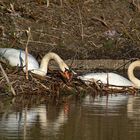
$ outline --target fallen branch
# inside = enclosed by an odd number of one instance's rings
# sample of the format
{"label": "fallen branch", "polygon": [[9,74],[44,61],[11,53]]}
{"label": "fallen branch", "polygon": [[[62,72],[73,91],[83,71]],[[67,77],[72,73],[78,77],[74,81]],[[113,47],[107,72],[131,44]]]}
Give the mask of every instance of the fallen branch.
{"label": "fallen branch", "polygon": [[31,37],[31,32],[29,27],[28,30],[26,32],[28,37],[25,49],[25,59],[26,73],[26,78],[27,80],[29,76],[28,71],[28,47],[29,41]]}
{"label": "fallen branch", "polygon": [[135,0],[132,0],[132,3],[135,8],[136,6],[136,8],[140,13],[140,5],[138,0],[136,4]]}
{"label": "fallen branch", "polygon": [[10,87],[11,91],[14,96],[16,95],[16,93],[8,77],[1,64],[0,62],[0,68],[2,72],[2,73],[6,80],[9,87]]}
{"label": "fallen branch", "polygon": [[81,27],[81,32],[82,42],[84,38],[84,29],[82,20],[82,16],[79,6],[78,7],[79,15]]}
{"label": "fallen branch", "polygon": [[97,17],[92,17],[93,20],[96,20],[102,23],[102,24],[108,28],[109,28],[109,27],[105,20],[103,20]]}

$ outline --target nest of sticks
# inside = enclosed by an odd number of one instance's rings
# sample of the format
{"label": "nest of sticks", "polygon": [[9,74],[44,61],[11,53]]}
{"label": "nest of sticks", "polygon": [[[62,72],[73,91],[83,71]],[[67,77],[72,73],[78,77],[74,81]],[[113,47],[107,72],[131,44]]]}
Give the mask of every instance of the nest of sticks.
{"label": "nest of sticks", "polygon": [[1,64],[0,81],[0,95],[18,95],[25,94],[32,95],[36,94],[57,97],[69,95],[76,95],[81,96],[86,94],[99,95],[104,95],[122,93],[129,94],[133,94],[137,93],[136,89],[135,89],[131,87],[120,87],[120,90],[117,86],[115,89],[113,85],[113,88],[108,85],[105,85],[100,82],[94,81],[87,84],[75,76],[73,78],[71,81],[68,81],[62,77],[58,70],[52,71],[49,70],[47,75],[48,76],[44,77],[37,76],[29,72],[28,79],[26,78],[25,74],[21,68],[16,67],[9,67],[5,64]]}

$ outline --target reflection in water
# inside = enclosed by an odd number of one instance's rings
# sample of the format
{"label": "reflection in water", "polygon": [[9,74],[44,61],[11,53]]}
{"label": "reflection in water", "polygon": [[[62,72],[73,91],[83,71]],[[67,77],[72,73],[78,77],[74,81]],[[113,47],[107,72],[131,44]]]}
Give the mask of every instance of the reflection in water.
{"label": "reflection in water", "polygon": [[139,129],[140,127],[140,118],[139,120],[140,112],[140,96],[119,95],[117,96],[113,95],[106,97],[107,96],[99,97],[100,96],[93,98],[87,95],[84,99],[77,101],[72,98],[63,104],[59,105],[54,105],[45,100],[45,101],[41,99],[33,100],[25,98],[26,101],[22,100],[22,102],[18,99],[11,104],[11,103],[0,102],[0,139],[14,139],[12,140],[20,139],[24,139],[28,140],[32,139],[45,140],[90,140],[116,140],[120,139],[135,140],[140,139]]}
{"label": "reflection in water", "polygon": [[138,135],[137,136],[138,130],[140,133],[140,96],[135,96],[137,97],[129,98],[127,106],[127,115],[129,119],[131,124],[133,125],[133,129],[132,129],[129,131],[133,134],[136,134],[134,135],[133,135],[132,139],[137,139],[135,138],[139,139],[140,138],[140,134]]}
{"label": "reflection in water", "polygon": [[127,114],[128,118],[133,119],[140,118],[140,96],[134,96],[133,98],[129,98],[128,100],[127,107]]}
{"label": "reflection in water", "polygon": [[[60,128],[67,120],[67,109],[66,111],[63,107],[66,107],[67,105],[68,104],[64,105],[62,108],[54,106],[45,104],[43,104],[33,107],[29,108],[31,107],[18,108],[15,104],[11,105],[9,103],[8,109],[5,110],[5,112],[1,112],[0,119],[0,138],[13,139],[21,139],[19,138],[29,139],[33,137],[34,137],[37,139],[42,139],[42,137],[46,137],[48,135],[52,136],[57,134]],[[18,110],[15,109],[19,108],[18,109]]]}

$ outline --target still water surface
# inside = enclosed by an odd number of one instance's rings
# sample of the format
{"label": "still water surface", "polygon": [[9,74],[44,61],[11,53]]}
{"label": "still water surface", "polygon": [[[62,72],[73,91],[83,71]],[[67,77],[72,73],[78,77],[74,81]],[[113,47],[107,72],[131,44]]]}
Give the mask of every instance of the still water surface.
{"label": "still water surface", "polygon": [[50,103],[48,101],[41,98],[34,97],[34,99],[28,98],[20,99],[4,100],[0,101],[0,140],[18,140],[22,139],[27,140],[133,140],[140,140],[140,96],[124,95],[119,95],[117,96],[113,95],[108,97],[98,97],[94,98],[87,96],[83,99],[77,101],[73,98],[69,99],[64,103],[60,104]]}

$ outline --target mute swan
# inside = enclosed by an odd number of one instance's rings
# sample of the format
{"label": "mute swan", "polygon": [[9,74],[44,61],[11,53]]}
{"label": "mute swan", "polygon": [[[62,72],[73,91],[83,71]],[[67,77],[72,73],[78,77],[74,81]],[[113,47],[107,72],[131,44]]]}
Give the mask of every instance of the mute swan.
{"label": "mute swan", "polygon": [[78,79],[80,79],[86,82],[101,81],[101,83],[106,84],[110,85],[108,86],[113,86],[118,87],[116,86],[121,87],[129,87],[133,86],[133,83],[124,77],[115,73],[109,72],[111,73],[100,72],[102,73],[90,73],[80,76],[78,76]]}
{"label": "mute swan", "polygon": [[[51,59],[55,60],[58,64],[60,68],[63,73],[64,76],[68,79],[70,78],[69,74],[68,71],[69,73],[69,68],[65,63],[56,53],[55,53],[52,52],[48,53],[43,57],[39,68],[39,65],[36,59],[30,54],[28,54],[28,70],[35,74],[42,76],[45,76],[47,74],[48,64]],[[7,61],[8,59],[8,61],[11,66],[25,66],[25,55],[25,51],[12,48],[0,48],[0,57],[2,57],[6,59]],[[25,72],[26,68],[24,67],[23,69]]]}
{"label": "mute swan", "polygon": [[130,80],[131,80],[134,85],[135,88],[140,89],[140,80],[139,79],[135,77],[134,73],[134,69],[137,67],[140,67],[140,60],[137,60],[133,62],[129,65],[128,70],[128,76]]}
{"label": "mute swan", "polygon": [[87,81],[91,82],[100,80],[103,84],[109,84],[109,86],[114,85],[114,86],[129,87],[133,87],[139,89],[140,89],[140,81],[139,79],[135,77],[134,73],[134,69],[137,67],[140,67],[140,60],[138,60],[133,62],[129,65],[127,73],[130,80],[127,79],[122,76],[115,73],[90,73],[80,76],[78,76],[78,78],[86,82]]}

